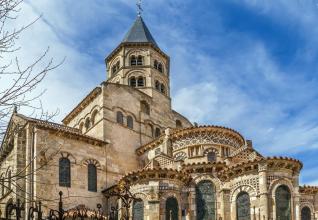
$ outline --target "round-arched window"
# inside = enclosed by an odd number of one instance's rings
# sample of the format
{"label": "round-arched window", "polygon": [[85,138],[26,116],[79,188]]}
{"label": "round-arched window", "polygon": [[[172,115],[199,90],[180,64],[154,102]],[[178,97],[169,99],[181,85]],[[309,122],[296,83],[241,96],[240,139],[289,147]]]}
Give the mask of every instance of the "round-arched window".
{"label": "round-arched window", "polygon": [[309,207],[308,206],[304,206],[301,211],[301,220],[311,220],[311,211]]}
{"label": "round-arched window", "polygon": [[208,219],[215,220],[216,218],[216,200],[215,189],[214,184],[210,181],[206,180],[202,180],[204,181],[199,182],[196,187],[196,200],[197,220],[204,220]]}
{"label": "round-arched window", "polygon": [[289,188],[285,185],[281,185],[276,189],[275,194],[276,212],[276,219],[283,220],[290,220],[291,218],[291,194]]}
{"label": "round-arched window", "polygon": [[179,212],[178,202],[176,198],[174,197],[169,197],[166,201],[166,220],[178,220]]}
{"label": "round-arched window", "polygon": [[144,218],[144,204],[143,200],[139,199],[133,202],[133,220],[143,220]]}
{"label": "round-arched window", "polygon": [[249,220],[251,219],[250,212],[250,198],[248,193],[246,192],[240,192],[237,197],[236,200],[236,212],[237,220]]}

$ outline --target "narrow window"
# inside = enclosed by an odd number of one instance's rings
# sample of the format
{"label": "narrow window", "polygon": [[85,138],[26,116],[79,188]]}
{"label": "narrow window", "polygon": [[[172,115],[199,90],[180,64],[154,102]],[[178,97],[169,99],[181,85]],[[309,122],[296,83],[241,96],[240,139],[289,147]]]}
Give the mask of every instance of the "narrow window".
{"label": "narrow window", "polygon": [[236,199],[236,212],[237,220],[249,220],[251,219],[250,210],[250,199],[249,194],[243,191],[239,193]]}
{"label": "narrow window", "polygon": [[68,158],[61,158],[59,161],[59,186],[66,187],[70,187],[71,185],[71,177],[70,162]]}
{"label": "narrow window", "polygon": [[160,85],[159,81],[155,81],[155,86],[156,90],[160,91]]}
{"label": "narrow window", "polygon": [[137,61],[137,65],[143,65],[143,57],[140,55],[139,54]]}
{"label": "narrow window", "polygon": [[158,66],[158,71],[162,73],[163,72],[163,68],[161,63],[159,63]]}
{"label": "narrow window", "polygon": [[97,170],[95,165],[93,164],[88,164],[88,191],[97,192]]}
{"label": "narrow window", "polygon": [[146,127],[146,134],[151,137],[153,137],[153,126],[151,124],[147,124]]}
{"label": "narrow window", "polygon": [[133,54],[130,58],[130,65],[132,66],[136,66],[137,64],[137,60],[135,56]]}
{"label": "narrow window", "polygon": [[165,88],[164,84],[161,84],[160,89],[161,93],[165,94]]}
{"label": "narrow window", "polygon": [[133,220],[143,220],[144,218],[144,204],[143,200],[139,199],[138,199],[133,202]]}
{"label": "narrow window", "polygon": [[160,129],[158,128],[156,128],[155,131],[155,137],[159,137],[161,133]]}
{"label": "narrow window", "polygon": [[85,127],[87,131],[91,126],[91,123],[90,118],[87,118],[85,121]]}
{"label": "narrow window", "polygon": [[216,161],[216,156],[215,152],[208,152],[207,157],[208,162],[212,162]]}
{"label": "narrow window", "polygon": [[130,86],[135,87],[136,87],[136,78],[135,77],[131,77],[129,81]]}
{"label": "narrow window", "polygon": [[127,119],[127,127],[131,128],[132,130],[133,128],[133,118],[130,116],[128,116]]}
{"label": "narrow window", "polygon": [[176,120],[176,128],[180,129],[181,127],[182,129],[182,122],[180,120]]}
{"label": "narrow window", "polygon": [[82,122],[79,126],[79,130],[80,130],[82,134],[83,132],[84,123]]}
{"label": "narrow window", "polygon": [[117,114],[117,123],[122,124],[123,124],[123,116],[122,112],[118,111]]}
{"label": "narrow window", "polygon": [[156,59],[154,62],[154,68],[157,69],[158,69],[158,61]]}
{"label": "narrow window", "polygon": [[94,113],[93,111],[91,119],[92,124],[93,126],[96,122],[96,116],[98,112],[96,111],[98,110],[94,110]]}
{"label": "narrow window", "polygon": [[140,78],[139,76],[137,81],[138,87],[143,87],[144,85],[144,79],[141,75]]}
{"label": "narrow window", "polygon": [[140,103],[140,107],[142,112],[149,115],[150,113],[150,109],[149,104],[145,101],[141,101]]}
{"label": "narrow window", "polygon": [[116,64],[116,71],[118,71],[120,67],[120,62],[119,60]]}
{"label": "narrow window", "polygon": [[116,66],[113,66],[112,69],[112,73],[113,75],[116,71]]}
{"label": "narrow window", "polygon": [[281,185],[276,189],[275,194],[276,213],[276,219],[290,220],[291,218],[291,194],[289,188],[285,185]]}
{"label": "narrow window", "polygon": [[308,206],[304,206],[301,211],[301,220],[311,220],[311,211],[309,207]]}

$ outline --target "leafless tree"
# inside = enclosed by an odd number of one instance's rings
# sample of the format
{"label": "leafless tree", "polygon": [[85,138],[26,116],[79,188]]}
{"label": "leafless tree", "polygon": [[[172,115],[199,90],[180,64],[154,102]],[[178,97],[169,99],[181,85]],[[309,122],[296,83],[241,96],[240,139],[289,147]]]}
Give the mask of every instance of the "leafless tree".
{"label": "leafless tree", "polygon": [[[4,88],[0,88],[0,144],[3,139],[10,117],[14,109],[26,108],[30,108],[34,114],[36,111],[38,117],[48,120],[57,114],[57,112],[51,113],[45,112],[39,99],[45,90],[36,93],[35,90],[44,79],[48,72],[58,67],[62,62],[54,64],[52,59],[49,60],[43,68],[43,60],[47,58],[49,49],[43,52],[41,56],[36,59],[29,65],[25,67],[21,67],[18,57],[14,54],[22,48],[17,45],[17,40],[22,33],[42,17],[38,17],[21,27],[15,28],[10,25],[18,16],[21,9],[20,7],[24,0],[0,0],[0,80],[5,80],[6,84]],[[4,63],[4,57],[8,55],[13,55],[13,59],[6,63]]]}

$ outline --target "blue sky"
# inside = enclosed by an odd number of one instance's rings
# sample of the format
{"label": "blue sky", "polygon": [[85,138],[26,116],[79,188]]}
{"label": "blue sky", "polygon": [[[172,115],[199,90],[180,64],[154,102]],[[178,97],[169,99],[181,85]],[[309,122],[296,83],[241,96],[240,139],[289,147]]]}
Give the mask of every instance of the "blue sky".
{"label": "blue sky", "polygon": [[[255,148],[265,155],[286,155],[302,160],[304,164],[300,183],[317,184],[318,157],[318,61],[318,0],[277,0],[273,1],[253,0],[143,0],[143,17],[158,44],[171,58],[171,82],[173,107],[194,122],[227,126],[236,129],[248,139],[252,139]],[[136,17],[135,0],[97,0],[91,1],[79,0],[75,2],[70,0],[31,0],[23,4],[20,16],[14,25],[21,25],[42,14],[42,18],[21,36],[18,43],[24,47],[18,53],[25,66],[50,45],[50,54],[57,62],[66,56],[66,60],[60,68],[49,74],[41,87],[48,89],[42,99],[45,108],[53,111],[58,107],[61,112],[56,121],[61,120],[87,93],[106,78],[104,59],[120,42]]]}

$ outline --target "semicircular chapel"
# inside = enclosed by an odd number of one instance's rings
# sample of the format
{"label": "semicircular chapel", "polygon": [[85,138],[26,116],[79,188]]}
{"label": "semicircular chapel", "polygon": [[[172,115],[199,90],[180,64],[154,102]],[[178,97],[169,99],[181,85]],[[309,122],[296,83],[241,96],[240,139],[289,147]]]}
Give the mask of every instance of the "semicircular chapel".
{"label": "semicircular chapel", "polygon": [[[5,136],[0,152],[1,173],[0,177],[2,202],[0,206],[2,219],[6,204],[21,198],[21,202],[42,200],[44,215],[52,208],[58,208],[59,191],[63,191],[63,205],[65,210],[75,210],[74,207],[84,207],[94,209],[97,204],[101,204],[106,219],[120,219],[125,216],[135,220],[316,220],[318,216],[318,186],[299,186],[299,179],[302,163],[298,160],[286,157],[266,157],[255,149],[252,142],[233,129],[215,125],[201,126],[191,123],[185,116],[172,109],[170,90],[170,58],[158,45],[140,14],[124,38],[105,59],[107,79],[91,91],[66,115],[61,124],[36,119],[14,112],[6,133],[20,127],[14,137]],[[7,180],[9,176],[22,173],[27,177],[18,181],[18,185]],[[31,209],[32,204],[25,202],[25,210]]]}

